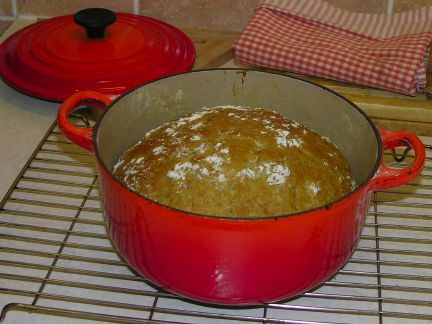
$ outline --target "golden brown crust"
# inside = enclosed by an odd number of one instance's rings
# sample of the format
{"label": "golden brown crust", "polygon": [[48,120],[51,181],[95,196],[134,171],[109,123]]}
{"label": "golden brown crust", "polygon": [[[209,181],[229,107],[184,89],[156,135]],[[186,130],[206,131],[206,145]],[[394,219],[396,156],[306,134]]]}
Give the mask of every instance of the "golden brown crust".
{"label": "golden brown crust", "polygon": [[123,154],[114,168],[115,176],[136,192],[161,203],[182,210],[208,215],[238,217],[257,217],[281,215],[303,211],[322,206],[339,198],[351,191],[355,183],[346,160],[342,155],[329,141],[299,124],[275,112],[259,108],[218,107],[187,115],[151,131],[138,143]]}

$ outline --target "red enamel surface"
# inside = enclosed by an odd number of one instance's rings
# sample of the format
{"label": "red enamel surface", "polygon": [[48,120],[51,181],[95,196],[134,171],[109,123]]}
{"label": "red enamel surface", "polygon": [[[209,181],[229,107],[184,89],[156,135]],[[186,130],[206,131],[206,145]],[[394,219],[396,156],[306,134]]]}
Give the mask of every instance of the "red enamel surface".
{"label": "red enamel surface", "polygon": [[351,255],[358,241],[368,205],[370,194],[367,185],[346,199],[335,204],[329,208],[294,216],[256,220],[228,220],[192,215],[160,206],[132,193],[117,183],[103,167],[99,166],[100,183],[105,202],[105,215],[110,235],[119,252],[136,271],[162,288],[195,300],[214,303],[242,305],[270,302],[294,296],[318,285],[341,267]]}
{"label": "red enamel surface", "polygon": [[71,112],[76,108],[82,105],[89,105],[99,107],[103,109],[107,108],[111,102],[111,98],[104,94],[92,91],[83,91],[76,93],[70,97],[63,103],[58,111],[57,122],[64,135],[73,142],[83,148],[89,151],[94,151],[92,138],[93,134],[93,127],[80,128],[69,122],[68,117]]}
{"label": "red enamel surface", "polygon": [[413,163],[407,167],[402,169],[393,169],[386,166],[382,159],[379,169],[371,182],[371,186],[376,190],[382,190],[402,185],[416,178],[420,173],[425,161],[425,151],[424,146],[418,137],[410,133],[405,132],[384,130],[380,129],[379,131],[383,145],[383,150],[391,149],[397,147],[403,146],[412,148],[415,154],[415,157]]}
{"label": "red enamel surface", "polygon": [[[190,214],[161,206],[133,193],[124,187],[97,161],[101,191],[104,199],[105,216],[110,236],[121,255],[137,272],[159,286],[174,293],[199,301],[229,305],[248,305],[274,301],[291,297],[315,287],[334,274],[349,258],[357,245],[368,208],[371,192],[376,189],[401,185],[411,180],[420,173],[425,159],[425,148],[414,134],[380,130],[381,141],[384,149],[400,146],[408,146],[414,149],[415,159],[409,167],[400,170],[390,169],[382,164],[375,176],[353,193],[338,202],[321,209],[283,217],[250,220],[216,218]],[[69,111],[85,99],[109,105],[110,98],[90,91],[71,96],[61,107],[59,113],[59,126],[68,138],[87,149],[92,148],[88,134],[81,134],[78,129],[70,125],[66,118]]]}
{"label": "red enamel surface", "polygon": [[50,19],[31,25],[11,35],[0,47],[0,74],[9,85],[29,95],[53,101],[62,101],[79,90],[95,90],[111,95],[117,96],[141,84],[159,77],[190,70],[195,57],[195,51],[192,42],[184,33],[172,26],[160,21],[143,16],[121,13],[117,13],[117,22],[107,27],[104,37],[99,39],[87,38],[85,29],[73,22],[73,16],[69,15]]}

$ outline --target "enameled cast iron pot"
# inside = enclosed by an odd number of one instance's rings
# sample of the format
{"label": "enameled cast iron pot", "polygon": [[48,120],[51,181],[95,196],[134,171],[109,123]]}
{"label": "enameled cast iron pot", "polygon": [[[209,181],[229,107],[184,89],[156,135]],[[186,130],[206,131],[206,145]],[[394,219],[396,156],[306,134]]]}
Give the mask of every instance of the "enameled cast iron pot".
{"label": "enameled cast iron pot", "polygon": [[[405,184],[420,173],[425,157],[424,146],[416,136],[408,133],[377,130],[361,110],[349,101],[329,90],[311,83],[283,75],[249,70],[219,69],[190,72],[167,77],[144,85],[114,100],[102,94],[93,92],[79,92],[67,99],[59,110],[58,123],[65,135],[80,146],[95,152],[108,230],[113,242],[124,259],[139,273],[162,288],[198,301],[230,305],[244,305],[270,302],[291,297],[315,287],[331,276],[344,265],[353,252],[358,242],[372,191]],[[134,144],[148,131],[186,113],[219,105],[233,105],[268,108],[279,112],[330,138],[347,157],[359,186],[352,192],[326,206],[296,214],[256,219],[234,219],[194,214],[162,205],[129,190],[113,177],[111,170],[120,153]],[[94,128],[77,128],[67,120],[67,115],[75,108],[82,105],[94,105],[106,108],[102,117]],[[389,168],[382,163],[382,151],[397,146],[411,147],[416,155],[411,166],[398,170]]]}

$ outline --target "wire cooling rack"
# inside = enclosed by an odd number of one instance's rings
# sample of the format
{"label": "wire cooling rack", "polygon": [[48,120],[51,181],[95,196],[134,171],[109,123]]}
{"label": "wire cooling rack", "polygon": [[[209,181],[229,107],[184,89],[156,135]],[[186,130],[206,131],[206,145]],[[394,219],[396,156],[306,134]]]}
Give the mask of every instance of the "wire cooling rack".
{"label": "wire cooling rack", "polygon": [[[19,311],[47,314],[82,319],[121,323],[356,323],[432,323],[432,149],[427,147],[427,161],[422,175],[412,183],[392,190],[374,193],[360,243],[350,261],[331,279],[318,288],[291,300],[249,308],[226,308],[197,304],[159,290],[134,273],[117,254],[107,235],[98,187],[94,156],[78,148],[63,137],[54,123],[1,203],[0,216],[0,301],[2,310],[1,319],[8,318],[11,312]],[[390,163],[400,165],[388,156]],[[410,163],[409,155],[402,163]]]}

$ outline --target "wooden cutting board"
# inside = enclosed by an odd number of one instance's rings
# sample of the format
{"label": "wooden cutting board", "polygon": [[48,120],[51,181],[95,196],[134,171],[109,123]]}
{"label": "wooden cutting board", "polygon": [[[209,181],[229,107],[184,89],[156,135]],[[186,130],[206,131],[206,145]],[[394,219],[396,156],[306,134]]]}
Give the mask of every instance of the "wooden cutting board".
{"label": "wooden cutting board", "polygon": [[[324,79],[305,76],[295,75],[303,79],[315,82],[319,84],[327,87],[339,93],[357,104],[374,122],[379,127],[387,129],[408,131],[420,135],[432,136],[432,99],[422,94],[418,94],[414,97],[406,96],[384,91]],[[193,69],[200,69],[224,67],[252,68],[242,65],[236,64],[233,59],[232,43],[240,33],[235,32],[198,30],[194,29],[183,28],[182,30],[190,37],[195,45],[197,56]],[[432,67],[431,60],[429,60],[428,75],[428,84],[432,84]],[[432,85],[427,89],[432,94]],[[291,73],[285,73],[289,75],[294,75]]]}

